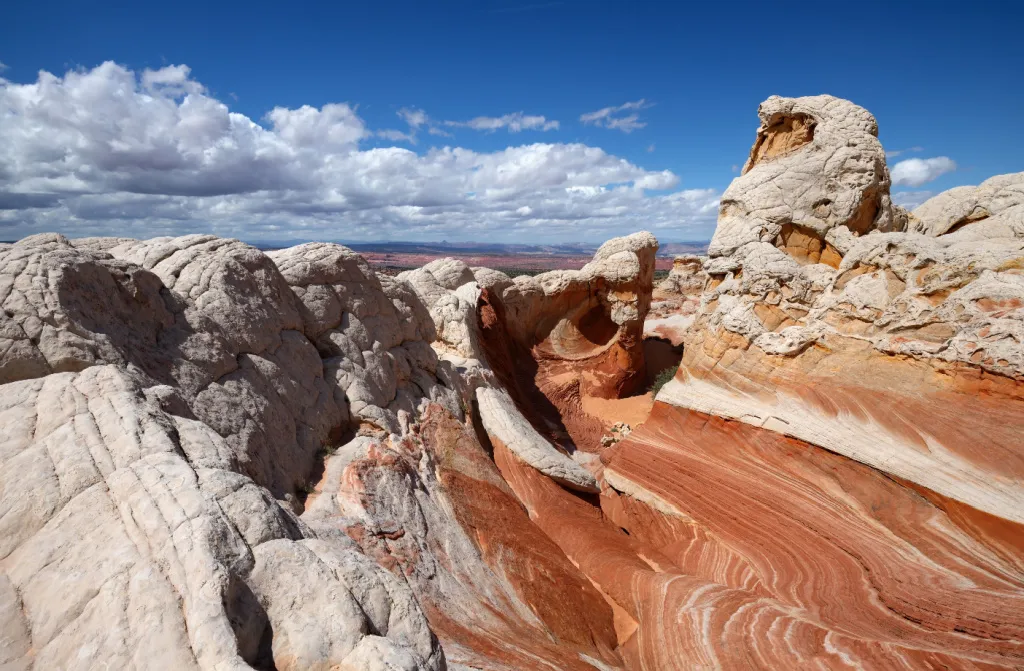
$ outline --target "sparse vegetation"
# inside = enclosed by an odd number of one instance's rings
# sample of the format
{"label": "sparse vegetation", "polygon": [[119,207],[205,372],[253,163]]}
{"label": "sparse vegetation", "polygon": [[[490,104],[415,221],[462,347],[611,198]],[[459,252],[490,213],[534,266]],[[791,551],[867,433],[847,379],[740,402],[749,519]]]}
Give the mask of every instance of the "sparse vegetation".
{"label": "sparse vegetation", "polygon": [[677,369],[677,368],[673,366],[664,369],[657,375],[651,385],[650,390],[651,394],[656,396],[663,386],[673,379]]}

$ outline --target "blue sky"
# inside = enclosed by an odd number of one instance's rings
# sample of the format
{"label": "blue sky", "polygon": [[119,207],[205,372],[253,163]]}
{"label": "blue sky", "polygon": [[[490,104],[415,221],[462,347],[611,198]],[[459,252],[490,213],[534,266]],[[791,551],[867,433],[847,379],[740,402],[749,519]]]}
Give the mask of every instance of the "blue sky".
{"label": "blue sky", "polygon": [[[875,114],[890,161],[933,159],[893,188],[897,200],[913,205],[931,193],[1024,168],[1024,47],[1021,3],[769,3],[555,2],[493,2],[259,3],[17,3],[5,11],[0,40],[0,209],[0,239],[51,229],[74,235],[114,234],[140,236],[206,231],[250,239],[596,241],[638,228],[650,228],[663,240],[708,239],[713,230],[716,200],[745,159],[755,135],[757,103],[772,94],[792,96],[828,93],[853,100]],[[588,123],[585,115],[630,104]]]}

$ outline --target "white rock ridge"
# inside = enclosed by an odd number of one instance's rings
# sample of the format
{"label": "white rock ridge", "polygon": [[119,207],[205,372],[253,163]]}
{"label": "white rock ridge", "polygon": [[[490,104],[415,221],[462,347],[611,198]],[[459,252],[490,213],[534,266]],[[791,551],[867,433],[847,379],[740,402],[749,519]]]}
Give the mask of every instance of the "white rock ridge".
{"label": "white rock ridge", "polygon": [[516,408],[513,401],[505,391],[491,388],[480,388],[476,391],[482,424],[490,436],[499,440],[526,463],[558,482],[577,490],[597,493],[600,489],[593,475],[566,455],[560,452],[536,431]]}
{"label": "white rock ridge", "polygon": [[444,655],[409,587],[350,545],[324,544],[292,513],[296,487],[304,481],[322,443],[347,421],[347,399],[327,386],[319,353],[303,333],[302,307],[274,264],[260,252],[241,243],[200,236],[149,241],[99,240],[71,241],[52,235],[25,239],[0,252],[0,298],[4,307],[3,392],[0,396],[0,456],[0,593],[5,604],[1,656],[5,668],[244,668],[273,664],[280,670],[347,664],[352,668],[377,668],[365,657],[368,646],[389,658],[407,660],[406,668],[444,669]]}
{"label": "white rock ridge", "polygon": [[[142,241],[119,238],[75,239],[45,233],[0,247],[0,636],[0,667],[7,669],[190,668],[226,670],[248,668],[445,669],[447,658],[422,606],[444,604],[445,618],[466,630],[535,631],[545,654],[558,655],[547,628],[521,595],[522,584],[485,562],[439,479],[445,441],[423,448],[416,432],[428,409],[440,427],[460,427],[469,474],[502,492],[508,489],[474,437],[468,411],[477,399],[503,394],[481,350],[476,309],[481,286],[510,288],[516,285],[502,274],[445,259],[398,278],[376,276],[362,257],[339,245],[314,243],[265,254],[238,241],[198,235]],[[594,477],[543,440],[516,454],[563,485],[597,492]],[[588,267],[593,282],[628,282],[640,269],[633,237],[613,244]],[[524,433],[533,430],[514,406],[502,406],[502,420]],[[621,322],[633,320],[637,298],[610,307]],[[476,665],[480,656],[454,644],[457,658]],[[577,571],[562,555],[550,559],[559,571]],[[565,654],[612,655],[577,645]],[[518,503],[508,512],[531,524]]]}

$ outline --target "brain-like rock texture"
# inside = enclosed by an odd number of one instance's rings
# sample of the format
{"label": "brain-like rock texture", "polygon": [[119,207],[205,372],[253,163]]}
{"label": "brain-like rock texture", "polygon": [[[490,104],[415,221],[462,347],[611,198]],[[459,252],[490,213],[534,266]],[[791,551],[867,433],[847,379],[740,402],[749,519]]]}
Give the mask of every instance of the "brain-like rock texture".
{"label": "brain-like rock texture", "polygon": [[[663,395],[677,405],[765,427],[817,444],[1007,520],[1024,522],[1024,475],[1020,437],[1024,428],[1021,382],[1024,378],[1024,238],[1017,222],[1022,197],[1017,176],[994,178],[978,189],[963,188],[953,197],[938,196],[912,215],[911,227],[923,232],[890,232],[891,221],[879,213],[868,227],[853,232],[844,221],[826,230],[800,213],[799,224],[836,242],[842,254],[837,263],[809,263],[804,252],[757,238],[735,246],[720,241],[745,228],[736,223],[733,203],[755,201],[763,178],[787,184],[777,173],[779,162],[811,160],[822,137],[816,128],[813,140],[765,163],[753,159],[723,199],[721,219],[705,268],[709,276],[701,313],[689,333],[683,367]],[[815,98],[790,101],[771,99],[760,110],[764,125],[756,143],[771,129],[769,110],[833,110],[829,142],[838,148],[875,147],[872,118],[848,102]],[[817,171],[799,172],[788,189],[802,195],[827,186],[821,195],[839,203],[851,183],[864,181],[864,163],[855,160],[824,184]],[[991,217],[950,233],[949,229],[981,208]],[[873,196],[887,203],[885,166],[870,173],[883,178]],[[753,225],[758,216],[746,215],[741,221]]]}
{"label": "brain-like rock texture", "polygon": [[[40,235],[0,248],[0,530],[0,665],[10,669],[179,668],[374,669],[525,668],[533,664],[580,669],[618,665],[611,606],[529,518],[481,444],[480,416],[520,454],[515,458],[566,485],[597,492],[594,476],[535,431],[525,444],[516,431],[533,429],[499,385],[482,351],[477,314],[480,286],[513,287],[505,276],[447,259],[402,278],[378,277],[360,256],[339,245],[314,243],[265,254],[241,242],[206,236],[138,240]],[[636,282],[640,269],[631,239],[598,259],[584,281],[617,287]],[[640,329],[647,291],[611,296],[594,289],[623,329]],[[494,407],[478,398],[505,398]]]}
{"label": "brain-like rock texture", "polygon": [[[649,668],[1016,668],[1023,662],[1024,576],[1021,570],[1024,507],[1024,238],[1020,224],[1020,175],[1005,175],[936,197],[909,215],[889,205],[887,175],[873,117],[847,101],[817,97],[767,100],[759,110],[762,121],[748,164],[723,197],[718,228],[702,267],[707,277],[676,378],[661,390],[649,421],[602,454],[603,509],[638,542],[652,543],[668,556],[652,571],[636,566],[631,581],[660,580],[658,606],[633,597],[640,665]],[[681,626],[668,631],[644,625],[655,618],[675,619]]]}
{"label": "brain-like rock texture", "polygon": [[836,267],[853,239],[873,230],[903,230],[906,214],[894,209],[889,194],[890,180],[875,118],[864,109],[832,95],[790,99],[773,96],[760,105],[758,112],[762,124],[742,174],[723,194],[718,226],[708,252],[713,256],[727,255],[752,242],[762,242],[783,249],[800,264],[823,263]]}
{"label": "brain-like rock texture", "polygon": [[957,187],[933,197],[918,207],[912,214],[908,230],[933,237],[955,233],[966,226],[983,222],[984,226],[972,229],[972,238],[980,240],[992,237],[1021,237],[1024,233],[1024,173],[994,176],[976,187],[969,186]]}
{"label": "brain-like rock texture", "polygon": [[[200,235],[146,240],[37,235],[0,248],[0,669],[497,669],[1011,669],[1024,665],[1024,172],[940,194],[910,214],[893,205],[876,121],[847,100],[821,97],[767,100],[747,165],[722,198],[719,225],[707,257],[679,257],[667,279],[654,286],[655,238],[646,232],[608,241],[585,268],[517,278],[445,258],[393,277],[376,274],[361,256],[338,244],[312,243],[266,253],[238,241]],[[685,350],[678,370],[647,413],[645,337]]]}

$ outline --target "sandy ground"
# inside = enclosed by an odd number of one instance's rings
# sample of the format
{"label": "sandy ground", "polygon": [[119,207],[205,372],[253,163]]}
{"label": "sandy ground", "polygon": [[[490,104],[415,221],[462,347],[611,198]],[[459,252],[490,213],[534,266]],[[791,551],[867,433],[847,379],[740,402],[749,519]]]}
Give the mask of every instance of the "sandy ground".
{"label": "sandy ground", "polygon": [[645,421],[649,415],[653,407],[654,400],[652,394],[647,394],[619,399],[606,399],[590,397],[584,397],[582,402],[583,410],[588,414],[600,419],[608,429],[617,422],[624,422],[634,429]]}

